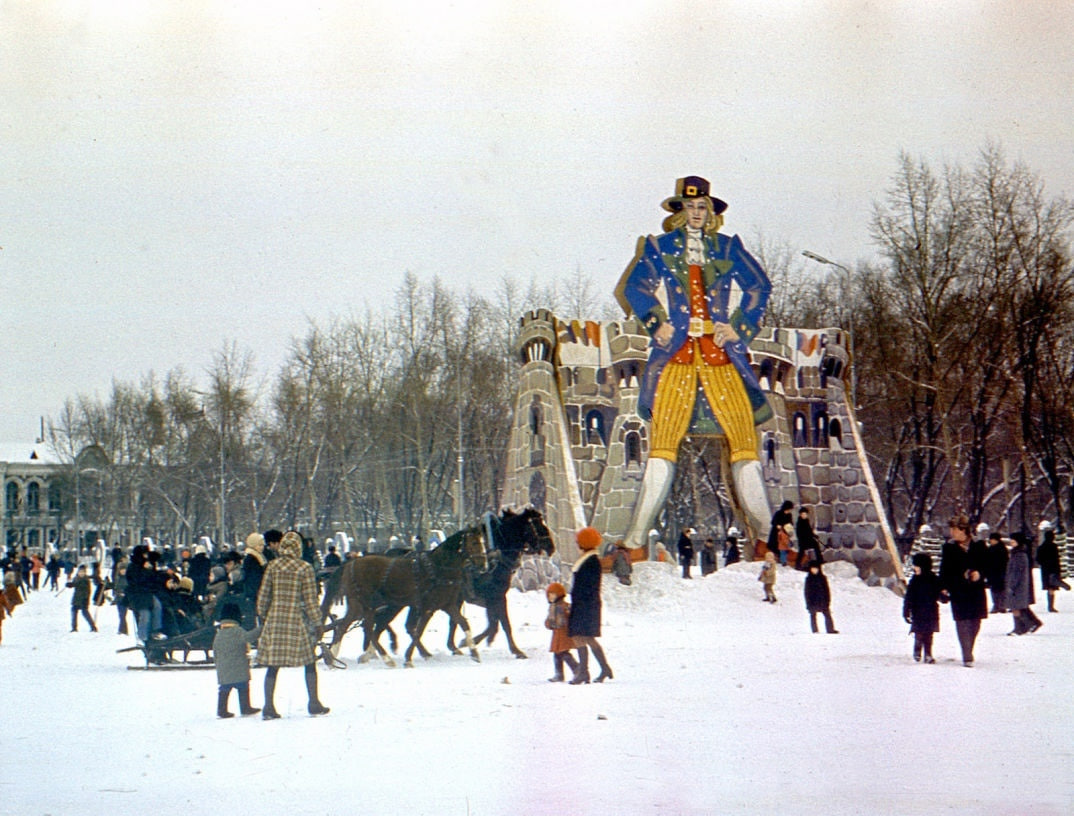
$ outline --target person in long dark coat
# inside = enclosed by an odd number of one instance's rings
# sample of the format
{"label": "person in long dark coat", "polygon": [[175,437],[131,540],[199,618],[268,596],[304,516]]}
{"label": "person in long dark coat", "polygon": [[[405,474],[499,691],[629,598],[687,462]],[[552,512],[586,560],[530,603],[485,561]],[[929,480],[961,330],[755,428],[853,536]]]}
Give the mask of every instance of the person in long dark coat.
{"label": "person in long dark coat", "polygon": [[941,556],[940,579],[943,595],[949,600],[965,667],[974,666],[974,646],[982,622],[988,615],[985,574],[988,560],[986,546],[981,542],[972,540],[968,519],[964,516],[956,516],[949,521],[949,539],[943,546]]}
{"label": "person in long dark coat", "polygon": [[798,512],[798,518],[795,525],[795,533],[798,545],[795,567],[799,569],[804,569],[813,561],[823,561],[820,541],[815,532],[811,522],[809,508],[801,506]]}
{"label": "person in long dark coat", "polygon": [[716,551],[715,540],[711,537],[706,539],[701,550],[699,559],[701,571],[703,577],[716,572],[718,568],[718,555]]}
{"label": "person in long dark coat", "polygon": [[804,594],[806,607],[810,616],[811,632],[818,633],[817,614],[823,615],[827,634],[837,634],[830,610],[831,598],[830,586],[822,570],[822,562],[815,560],[809,564],[809,570],[804,580]]}
{"label": "person in long dark coat", "polygon": [[1005,580],[1006,591],[1005,606],[1011,611],[1014,621],[1014,626],[1011,635],[1021,635],[1037,631],[1043,624],[1032,611],[1032,577],[1031,566],[1028,554],[1028,540],[1024,533],[1016,532],[1011,535],[1009,557]]}
{"label": "person in long dark coat", "polygon": [[778,559],[780,553],[779,542],[779,532],[793,524],[794,520],[791,512],[794,507],[794,503],[788,500],[783,502],[780,507],[772,516],[769,535],[767,543],[767,550],[774,553]]}
{"label": "person in long dark coat", "polygon": [[738,542],[739,531],[733,525],[727,532],[724,548],[725,567],[738,562],[741,557],[741,553]]}
{"label": "person in long dark coat", "polygon": [[199,599],[204,597],[207,589],[212,563],[204,544],[198,544],[195,548],[195,554],[190,558],[187,575],[193,582],[193,595]]}
{"label": "person in long dark coat", "polygon": [[[988,555],[988,563],[986,578],[992,599],[991,613],[1001,613],[1008,609],[1006,598],[1006,577],[1009,556],[1007,548],[999,532],[993,532],[988,535],[987,549]],[[982,525],[978,525],[979,531]]]}
{"label": "person in long dark coat", "polygon": [[579,656],[579,667],[570,684],[589,683],[588,654],[591,649],[602,670],[594,682],[600,683],[607,679],[613,679],[613,673],[607,661],[603,650],[597,639],[601,633],[601,578],[602,570],[598,552],[602,539],[601,534],[593,527],[585,527],[576,534],[576,540],[582,553],[572,568],[571,607],[567,633],[575,642]]}
{"label": "person in long dark coat", "polygon": [[319,701],[315,648],[321,621],[314,568],[301,559],[303,541],[299,533],[289,530],[280,540],[278,556],[266,566],[257,601],[257,613],[264,622],[258,645],[258,661],[267,667],[265,681],[263,719],[270,720],[280,717],[274,706],[274,694],[279,667],[304,666],[309,715],[327,714],[330,710]]}
{"label": "person in long dark coat", "polygon": [[685,579],[692,579],[690,573],[694,558],[694,548],[691,536],[695,531],[691,528],[681,531],[677,544],[677,552],[680,563],[682,567],[682,577]]}
{"label": "person in long dark coat", "polygon": [[1062,579],[1060,558],[1057,544],[1055,540],[1055,532],[1050,522],[1044,521],[1040,526],[1043,538],[1042,542],[1037,549],[1036,560],[1040,568],[1041,587],[1046,591],[1048,598],[1048,612],[1057,612],[1055,605],[1055,598],[1057,590],[1061,587],[1069,590],[1070,586]]}
{"label": "person in long dark coat", "polygon": [[933,573],[932,558],[928,553],[916,553],[912,559],[913,575],[908,583],[903,606],[903,617],[911,626],[911,632],[915,638],[913,650],[914,660],[920,662],[923,658],[925,663],[932,664],[936,662],[932,654],[932,646],[934,633],[939,630],[939,602],[941,594],[941,587],[938,577]]}

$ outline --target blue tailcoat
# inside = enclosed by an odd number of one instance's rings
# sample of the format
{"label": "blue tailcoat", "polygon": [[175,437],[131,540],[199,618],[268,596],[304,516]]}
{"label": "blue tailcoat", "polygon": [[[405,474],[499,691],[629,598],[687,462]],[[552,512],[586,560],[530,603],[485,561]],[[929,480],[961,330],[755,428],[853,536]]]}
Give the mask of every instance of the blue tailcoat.
{"label": "blue tailcoat", "polygon": [[[651,336],[663,322],[670,322],[675,332],[672,341],[665,349],[652,341],[639,397],[639,415],[650,420],[657,383],[665,365],[687,340],[690,315],[689,292],[689,270],[685,255],[686,230],[679,230],[639,240],[638,251],[626,274],[623,295]],[[741,377],[753,409],[755,425],[772,417],[772,411],[749,364],[747,345],[759,331],[771,290],[771,284],[763,268],[745,249],[739,236],[704,235],[705,253],[702,275],[710,321],[731,324],[740,339],[723,347]],[[720,429],[700,389],[691,431],[720,433]],[[729,312],[732,281],[737,283],[743,294],[733,313]],[[667,306],[666,312],[658,297],[662,285],[666,292]]]}

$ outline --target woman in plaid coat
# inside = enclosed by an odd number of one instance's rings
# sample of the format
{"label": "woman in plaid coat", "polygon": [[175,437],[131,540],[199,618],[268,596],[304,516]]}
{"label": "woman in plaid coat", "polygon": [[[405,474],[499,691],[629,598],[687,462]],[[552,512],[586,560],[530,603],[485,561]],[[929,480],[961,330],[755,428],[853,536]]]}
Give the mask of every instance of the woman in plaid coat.
{"label": "woman in plaid coat", "polygon": [[279,668],[286,666],[304,666],[308,696],[308,711],[312,716],[330,712],[318,699],[315,647],[320,619],[315,576],[312,566],[301,559],[302,539],[298,532],[290,531],[284,535],[279,547],[279,556],[266,566],[257,600],[257,612],[264,623],[258,646],[258,662],[268,667],[265,679],[265,703],[262,713],[263,719],[276,719],[280,717],[274,706],[273,697]]}

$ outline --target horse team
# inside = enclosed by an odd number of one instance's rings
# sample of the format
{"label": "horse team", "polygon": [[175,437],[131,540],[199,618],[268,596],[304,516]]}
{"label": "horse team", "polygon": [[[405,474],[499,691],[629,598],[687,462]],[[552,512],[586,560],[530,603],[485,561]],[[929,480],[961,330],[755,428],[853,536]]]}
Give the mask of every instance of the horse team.
{"label": "horse team", "polygon": [[[404,608],[408,609],[405,626],[410,641],[405,653],[405,664],[410,667],[415,649],[426,659],[430,656],[420,639],[433,614],[443,610],[449,617],[448,647],[453,654],[461,654],[454,641],[456,629],[461,628],[472,659],[480,660],[475,646],[483,640],[492,641],[499,629],[503,627],[511,652],[521,659],[527,656],[514,642],[507,610],[506,595],[523,555],[552,554],[555,548],[548,528],[539,512],[530,508],[518,513],[505,509],[499,517],[489,513],[480,523],[452,535],[432,551],[367,556],[347,561],[327,579],[321,611],[325,631],[332,631],[332,640],[323,657],[329,665],[339,665],[338,654],[343,637],[351,627],[360,621],[364,636],[362,662],[378,655],[392,666],[394,662],[378,641],[382,632],[387,629],[394,645],[395,637],[389,625]],[[483,606],[487,611],[488,627],[475,638],[461,609],[464,602]],[[331,613],[331,607],[341,600],[346,602],[346,613],[337,620]]]}

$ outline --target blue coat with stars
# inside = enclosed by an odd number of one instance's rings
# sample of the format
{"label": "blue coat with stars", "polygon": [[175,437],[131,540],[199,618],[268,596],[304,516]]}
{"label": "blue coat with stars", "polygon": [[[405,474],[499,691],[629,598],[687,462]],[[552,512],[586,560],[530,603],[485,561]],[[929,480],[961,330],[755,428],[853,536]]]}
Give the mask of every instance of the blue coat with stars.
{"label": "blue coat with stars", "polygon": [[[690,314],[689,270],[685,255],[686,235],[684,228],[672,232],[640,239],[637,253],[626,273],[623,295],[651,337],[662,323],[668,322],[675,328],[672,342],[665,348],[651,341],[650,352],[639,395],[639,414],[646,420],[650,419],[657,384],[666,362],[687,342]],[[723,347],[739,373],[753,407],[755,424],[760,424],[772,416],[772,412],[749,363],[747,346],[759,331],[771,290],[771,284],[763,268],[746,250],[737,235],[730,237],[718,233],[704,235],[705,253],[702,275],[710,321],[731,324],[740,339]],[[695,433],[720,433],[720,429],[700,391],[690,429]],[[741,298],[733,311],[729,311],[732,282],[737,283],[741,291]],[[666,298],[666,310],[659,296],[662,292]]]}

